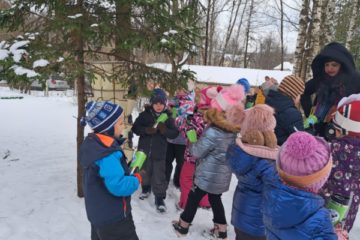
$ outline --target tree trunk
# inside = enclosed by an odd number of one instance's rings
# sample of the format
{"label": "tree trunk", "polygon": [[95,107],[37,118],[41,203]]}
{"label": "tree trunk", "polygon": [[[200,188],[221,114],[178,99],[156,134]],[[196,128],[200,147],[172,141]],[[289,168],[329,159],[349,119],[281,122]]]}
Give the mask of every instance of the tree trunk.
{"label": "tree trunk", "polygon": [[249,15],[247,26],[246,33],[245,47],[244,58],[244,68],[247,68],[248,66],[248,48],[250,36],[250,32],[252,16],[254,8],[254,0],[251,0],[250,6]]}
{"label": "tree trunk", "polygon": [[280,12],[281,16],[280,25],[280,34],[281,50],[281,70],[282,72],[284,68],[283,64],[284,66],[284,40],[283,27],[284,29],[283,25],[284,15],[283,4],[283,0],[280,0]]}
{"label": "tree trunk", "polygon": [[323,29],[323,33],[321,37],[320,38],[320,47],[322,47],[334,40],[335,36],[335,28],[334,30],[335,22],[335,12],[336,0],[326,0],[323,4],[322,22],[324,22],[320,25],[322,25],[321,29]]}
{"label": "tree trunk", "polygon": [[300,13],[299,22],[299,29],[295,53],[294,65],[293,74],[300,77],[303,66],[304,54],[305,50],[306,36],[308,26],[309,18],[308,18],[310,5],[310,0],[304,0],[302,6]]}
{"label": "tree trunk", "polygon": [[[234,0],[232,5],[231,14],[228,25],[225,41],[221,56],[219,62],[219,66],[223,66],[225,53],[226,53],[227,47],[233,31],[237,18],[241,3],[243,2],[240,0],[237,6],[236,6],[236,2],[238,2]],[[236,11],[235,9],[236,8]]]}
{"label": "tree trunk", "polygon": [[308,47],[309,51],[306,53],[308,53],[306,57],[306,67],[304,70],[302,77],[303,79],[307,79],[311,77],[311,63],[315,56],[320,50],[320,28],[321,24],[322,8],[322,4],[323,0],[315,0],[317,1],[313,1],[312,18],[312,22],[310,25],[309,43]]}
{"label": "tree trunk", "polygon": [[[237,33],[235,39],[236,43],[233,53],[234,56],[237,56],[238,55],[239,45],[240,45],[239,42],[239,38],[241,30],[241,25],[242,27],[243,20],[245,13],[248,1],[249,0],[246,0],[245,3],[241,16],[239,24],[237,29]],[[232,66],[235,67],[236,60],[234,60]]]}
{"label": "tree trunk", "polygon": [[353,0],[352,3],[352,7],[351,5],[352,11],[352,15],[351,13],[350,20],[348,30],[346,36],[346,40],[345,47],[348,49],[350,49],[352,40],[353,38],[355,26],[356,19],[358,15],[357,12],[358,14],[359,5],[359,1],[357,0]]}
{"label": "tree trunk", "polygon": [[[77,127],[77,194],[80,198],[84,196],[82,185],[82,178],[83,172],[80,163],[80,147],[84,139],[84,127],[80,124],[80,120],[85,116],[85,106],[86,102],[85,87],[85,80],[84,71],[79,71],[81,72],[77,77],[76,81],[77,93],[78,108]],[[80,23],[80,29],[74,32],[74,38],[77,48],[76,59],[81,69],[85,69],[84,56],[84,41],[82,36],[83,30],[83,23]],[[79,0],[76,6],[79,10],[78,12],[83,13],[83,1]]]}
{"label": "tree trunk", "polygon": [[210,24],[209,41],[209,51],[208,64],[211,65],[212,63],[213,54],[214,46],[214,40],[215,26],[215,22],[216,18],[215,9],[216,1],[212,1],[211,4],[210,20]]}
{"label": "tree trunk", "polygon": [[122,49],[121,45],[129,36],[131,32],[131,20],[130,16],[131,10],[131,6],[129,2],[120,1],[116,1],[116,25],[118,29],[122,30],[118,32],[117,33],[115,37],[115,46],[116,58],[117,60],[126,59],[130,60],[130,57],[131,53],[129,49]]}
{"label": "tree trunk", "polygon": [[208,3],[206,15],[205,35],[205,42],[204,53],[203,64],[206,65],[207,65],[208,54],[209,48],[209,26],[210,16],[211,0],[208,0]]}

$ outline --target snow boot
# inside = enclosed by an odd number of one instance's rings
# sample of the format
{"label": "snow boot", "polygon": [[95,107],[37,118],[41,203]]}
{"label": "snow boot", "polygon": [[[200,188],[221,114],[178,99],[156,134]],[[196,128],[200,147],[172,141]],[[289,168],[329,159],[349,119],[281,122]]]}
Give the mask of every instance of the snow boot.
{"label": "snow boot", "polygon": [[139,199],[143,200],[149,197],[151,193],[151,189],[150,186],[143,186],[142,188],[142,192],[139,196]]}
{"label": "snow boot", "polygon": [[227,240],[227,225],[225,224],[220,224],[214,223],[214,227],[208,232],[209,236],[207,236],[211,239],[218,240],[218,239]]}
{"label": "snow boot", "polygon": [[164,198],[162,197],[155,196],[155,202],[156,208],[159,213],[165,213],[167,209],[164,201]]}
{"label": "snow boot", "polygon": [[186,236],[189,230],[189,228],[190,224],[184,221],[183,221],[180,217],[178,221],[172,221],[172,225],[176,234],[178,237],[182,237]]}

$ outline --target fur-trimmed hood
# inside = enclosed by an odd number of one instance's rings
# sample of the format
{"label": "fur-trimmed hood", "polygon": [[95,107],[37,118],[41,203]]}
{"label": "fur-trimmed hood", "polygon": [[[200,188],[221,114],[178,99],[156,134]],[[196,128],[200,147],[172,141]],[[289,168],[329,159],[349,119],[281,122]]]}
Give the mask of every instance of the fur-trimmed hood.
{"label": "fur-trimmed hood", "polygon": [[233,124],[226,119],[225,117],[225,113],[223,112],[218,111],[217,109],[212,108],[205,112],[205,118],[210,124],[214,125],[219,128],[225,131],[230,132],[236,133],[240,132],[240,125],[237,125]]}

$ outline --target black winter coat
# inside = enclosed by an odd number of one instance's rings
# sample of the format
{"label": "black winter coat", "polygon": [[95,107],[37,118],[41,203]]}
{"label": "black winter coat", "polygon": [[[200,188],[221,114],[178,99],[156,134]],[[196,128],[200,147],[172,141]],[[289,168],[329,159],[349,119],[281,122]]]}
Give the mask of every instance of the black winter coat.
{"label": "black winter coat", "polygon": [[294,101],[289,97],[279,92],[272,90],[270,90],[265,103],[274,108],[275,110],[275,116],[277,124],[276,123],[275,133],[277,138],[277,142],[280,146],[286,141],[290,134],[296,131],[295,128],[300,131],[304,130],[302,116],[299,110],[295,106]]}
{"label": "black winter coat", "polygon": [[311,66],[313,74],[313,79],[309,80],[305,85],[304,93],[301,98],[301,102],[305,115],[309,116],[311,109],[317,103],[312,101],[311,96],[318,91],[320,86],[323,81],[326,81],[325,76],[324,63],[330,59],[334,60],[337,62],[341,63],[342,79],[344,90],[344,96],[341,97],[352,95],[350,94],[360,93],[360,73],[356,71],[354,61],[352,56],[350,52],[341,44],[336,42],[332,42],[325,46],[322,50],[314,59]]}
{"label": "black winter coat", "polygon": [[148,127],[152,127],[155,123],[157,118],[151,106],[146,106],[144,111],[140,113],[140,114],[133,124],[132,131],[136,134],[140,136],[138,145],[138,149],[143,151],[147,154],[147,159],[160,160],[165,160],[166,156],[167,144],[167,138],[172,139],[176,138],[179,133],[175,126],[174,119],[170,116],[172,115],[170,111],[166,110],[164,111],[168,114],[168,118],[165,122],[166,129],[164,135],[158,131],[152,135],[148,135],[145,130]]}

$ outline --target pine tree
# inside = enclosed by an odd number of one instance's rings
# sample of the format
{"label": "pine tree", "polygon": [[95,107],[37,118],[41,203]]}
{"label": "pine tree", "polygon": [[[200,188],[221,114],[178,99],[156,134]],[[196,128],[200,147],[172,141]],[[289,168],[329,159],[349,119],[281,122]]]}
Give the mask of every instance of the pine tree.
{"label": "pine tree", "polygon": [[[13,0],[11,8],[0,11],[0,27],[5,30],[34,34],[34,38],[26,47],[26,51],[32,55],[23,55],[19,62],[30,70],[35,59],[46,59],[50,63],[40,70],[34,69],[38,79],[45,79],[48,74],[56,72],[63,74],[69,82],[75,81],[78,96],[77,153],[84,137],[84,129],[80,123],[80,119],[86,115],[84,107],[87,100],[84,90],[86,78],[91,79],[97,74],[110,81],[116,81],[125,86],[136,86],[136,94],[144,91],[146,82],[150,79],[158,83],[167,90],[173,91],[178,86],[185,86],[188,79],[194,77],[193,73],[186,71],[177,71],[187,60],[183,56],[196,54],[196,44],[199,40],[197,24],[199,16],[197,12],[198,1],[187,1],[186,5],[183,1],[139,0],[134,1],[126,0],[59,0],[55,1],[37,0]],[[162,53],[168,56],[173,65],[173,72],[170,73],[150,67],[139,61],[135,61],[131,53],[134,48],[141,48],[154,53]],[[110,74],[92,64],[96,59],[109,60],[120,60],[121,64]],[[29,84],[32,80],[23,75],[18,76],[11,71],[14,63],[8,58],[0,61],[7,69],[5,78],[10,81],[14,76]],[[82,197],[81,178],[81,172],[78,163],[78,195]],[[132,21],[121,21],[119,21],[124,18]]]}

